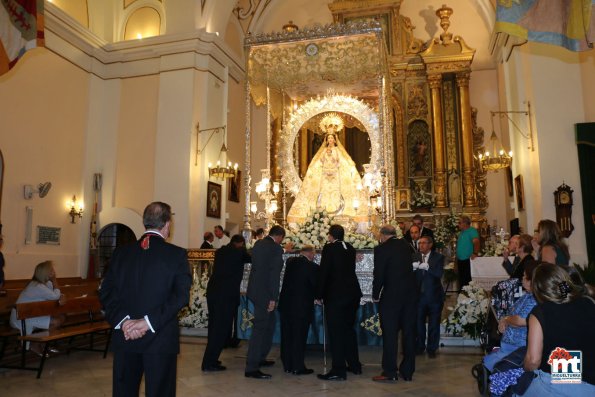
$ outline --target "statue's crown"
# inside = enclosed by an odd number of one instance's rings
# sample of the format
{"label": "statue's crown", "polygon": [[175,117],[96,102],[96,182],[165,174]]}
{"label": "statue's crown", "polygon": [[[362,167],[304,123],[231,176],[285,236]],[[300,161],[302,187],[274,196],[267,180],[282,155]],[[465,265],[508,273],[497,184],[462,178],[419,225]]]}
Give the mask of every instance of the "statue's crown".
{"label": "statue's crown", "polygon": [[324,116],[320,122],[319,126],[323,132],[328,133],[337,132],[343,129],[344,125],[343,119],[337,113],[331,112]]}

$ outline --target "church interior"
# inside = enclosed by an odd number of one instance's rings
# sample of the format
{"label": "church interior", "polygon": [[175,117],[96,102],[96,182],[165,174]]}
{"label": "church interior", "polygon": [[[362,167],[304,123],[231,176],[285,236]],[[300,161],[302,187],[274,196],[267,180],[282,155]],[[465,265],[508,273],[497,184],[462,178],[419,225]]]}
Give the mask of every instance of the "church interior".
{"label": "church interior", "polygon": [[[593,173],[595,121],[595,53],[592,46],[577,51],[507,33],[497,21],[496,8],[517,2],[498,0],[84,0],[44,0],[41,20],[43,43],[29,50],[0,77],[0,228],[5,280],[30,279],[36,264],[51,259],[59,277],[100,279],[109,265],[110,255],[117,246],[137,239],[143,234],[142,211],[151,201],[169,202],[175,215],[170,242],[189,250],[195,262],[213,257],[198,250],[205,233],[220,225],[233,236],[278,224],[294,230],[295,242],[316,245],[321,241],[300,229],[316,210],[324,209],[356,236],[360,248],[370,248],[380,225],[391,223],[407,228],[415,214],[422,214],[426,226],[436,229],[455,213],[468,215],[485,243],[508,234],[533,233],[541,219],[554,219],[565,234],[571,261],[584,266],[595,259],[595,189]],[[272,390],[239,377],[218,378],[200,373],[197,363],[203,343],[188,335],[183,340],[178,391],[179,395],[240,395],[247,391],[295,396],[300,388],[312,395],[364,394],[385,396],[395,391],[360,379],[337,387],[317,384],[314,380],[282,382],[280,371]],[[17,395],[73,395],[79,387],[94,388],[90,395],[110,395],[110,362],[79,352],[72,357],[59,357],[39,382],[28,381],[32,373],[0,372],[0,379]],[[397,386],[404,395],[478,395],[468,369],[481,358],[476,347],[446,346],[436,363],[423,358],[419,364],[421,382]],[[379,365],[379,351],[367,345],[364,356],[371,367]],[[85,370],[81,380],[62,383],[59,375],[81,369]],[[224,353],[241,368],[243,349]],[[308,360],[317,361],[320,351],[308,352]],[[434,375],[443,385],[430,385]]]}

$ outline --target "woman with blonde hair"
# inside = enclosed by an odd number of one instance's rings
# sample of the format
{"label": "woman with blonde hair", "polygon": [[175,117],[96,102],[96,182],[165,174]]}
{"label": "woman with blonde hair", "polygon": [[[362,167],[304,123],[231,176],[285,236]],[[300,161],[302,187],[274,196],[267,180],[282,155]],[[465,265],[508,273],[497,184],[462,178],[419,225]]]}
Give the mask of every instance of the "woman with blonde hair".
{"label": "woman with blonde hair", "polygon": [[[61,294],[56,277],[56,273],[52,261],[45,261],[36,266],[32,279],[23,290],[15,303],[22,303],[62,299]],[[25,331],[27,335],[31,334],[35,329],[52,329],[57,328],[64,322],[62,317],[39,316],[25,320]],[[12,327],[21,330],[21,322],[17,319],[15,308],[11,313],[10,323]],[[41,346],[36,343],[31,343],[30,350],[39,355],[42,355]]]}
{"label": "woman with blonde hair", "polygon": [[[574,284],[569,274],[560,266],[549,263],[543,263],[534,270],[532,285],[532,289],[538,304],[532,311],[528,319],[528,334],[527,351],[524,361],[524,370],[534,372],[534,378],[523,396],[595,396],[595,340],[593,333],[595,326],[595,301],[587,295],[584,287]],[[567,381],[569,376],[581,376],[581,383],[551,383],[557,375],[564,375],[558,380]],[[552,368],[556,359],[564,359],[557,368]],[[568,362],[571,358],[575,364]]]}
{"label": "woman with blonde hair", "polygon": [[570,257],[568,247],[563,240],[562,234],[560,229],[556,222],[548,219],[539,221],[536,232],[537,234],[535,240],[538,246],[536,249],[538,261],[557,264],[560,265],[568,265]]}

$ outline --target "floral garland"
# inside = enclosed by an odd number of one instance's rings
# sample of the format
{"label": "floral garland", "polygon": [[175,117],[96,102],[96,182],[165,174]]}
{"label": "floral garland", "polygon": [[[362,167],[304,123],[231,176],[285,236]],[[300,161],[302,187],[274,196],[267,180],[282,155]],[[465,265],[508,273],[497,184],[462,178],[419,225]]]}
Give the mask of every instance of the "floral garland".
{"label": "floral garland", "polygon": [[178,315],[179,323],[182,326],[196,328],[208,328],[208,311],[206,299],[206,287],[209,279],[208,272],[205,268],[201,273],[198,282],[193,282],[190,292],[190,304],[182,309]]}
{"label": "floral garland", "polygon": [[489,301],[486,291],[480,287],[472,280],[470,284],[464,287],[458,296],[456,306],[448,308],[451,312],[447,318],[442,322],[445,326],[446,332],[458,336],[464,335],[473,339],[478,339],[486,323]]}
{"label": "floral garland", "polygon": [[[294,229],[290,229],[285,236],[284,243],[289,242],[293,242],[294,248],[298,249],[306,245],[311,245],[320,250],[327,243],[327,237],[330,227],[333,223],[334,217],[328,214],[327,210],[315,210],[304,222]],[[367,235],[352,233],[346,233],[345,241],[351,244],[356,249],[374,248],[378,243],[375,239]]]}

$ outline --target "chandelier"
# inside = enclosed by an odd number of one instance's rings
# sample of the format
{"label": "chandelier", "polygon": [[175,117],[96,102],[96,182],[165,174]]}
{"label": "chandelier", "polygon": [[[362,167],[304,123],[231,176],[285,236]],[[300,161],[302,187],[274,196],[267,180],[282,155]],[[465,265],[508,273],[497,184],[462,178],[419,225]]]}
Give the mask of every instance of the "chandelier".
{"label": "chandelier", "polygon": [[275,213],[278,209],[278,201],[276,198],[280,190],[280,182],[275,182],[271,183],[270,178],[270,169],[262,169],[261,172],[262,177],[260,182],[256,183],[255,188],[255,192],[260,200],[264,201],[264,211],[259,211],[257,201],[251,201],[250,206],[250,211],[255,219],[265,219],[266,223],[265,228],[267,231],[270,224]]}
{"label": "chandelier", "polygon": [[491,151],[487,150],[483,153],[478,154],[478,158],[482,169],[496,172],[499,170],[510,166],[512,162],[512,151],[506,152],[503,147],[495,132],[494,125],[494,117],[497,112],[491,112],[491,119],[492,131],[490,139],[491,145]]}
{"label": "chandelier", "polygon": [[[218,178],[218,179],[235,178],[237,174],[238,167],[237,163],[233,164],[233,167],[231,162],[228,162],[227,165],[221,165],[221,161],[219,159],[214,167],[213,167],[211,163],[208,164],[209,173],[209,177]],[[227,155],[227,148],[224,142],[220,151],[220,157],[224,157],[223,158],[224,163]]]}
{"label": "chandelier", "polygon": [[[221,130],[223,133],[222,141],[223,141],[219,154],[219,159],[214,167],[210,161],[208,164],[209,178],[217,178],[223,180],[227,178],[236,178],[238,171],[238,163],[233,164],[230,161],[226,163],[227,159],[226,135],[226,126],[214,127],[201,130],[198,122],[196,126],[197,134],[197,144],[195,165],[198,165],[198,156],[204,151],[214,134],[218,134]],[[202,149],[199,149],[199,136],[201,132],[205,132],[208,131],[212,131]]]}

